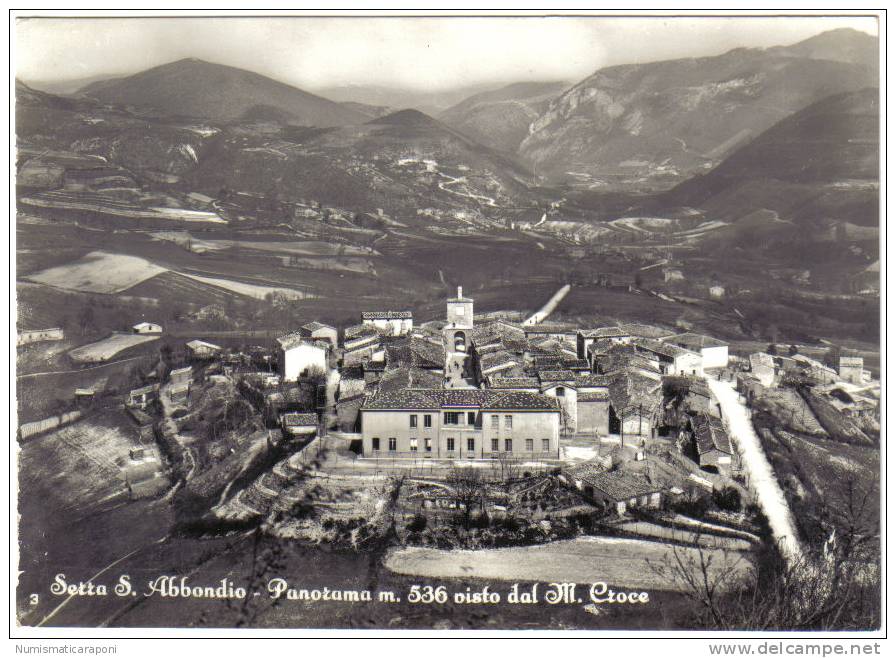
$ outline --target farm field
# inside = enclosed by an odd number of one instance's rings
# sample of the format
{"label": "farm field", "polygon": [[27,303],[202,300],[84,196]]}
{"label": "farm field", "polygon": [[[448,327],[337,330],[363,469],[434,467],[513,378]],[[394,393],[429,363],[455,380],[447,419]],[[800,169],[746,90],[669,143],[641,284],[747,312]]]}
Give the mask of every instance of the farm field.
{"label": "farm field", "polygon": [[[667,557],[671,557],[673,548],[666,544],[642,540],[599,537],[584,537],[535,546],[469,551],[408,547],[392,552],[386,559],[386,567],[399,574],[446,578],[480,578],[513,581],[574,582],[585,584],[605,580],[611,587],[642,588],[654,590],[669,590],[675,588],[649,565],[660,566]],[[714,557],[709,569],[715,576],[728,570],[733,574],[747,574],[752,564],[742,555],[718,549],[708,549]],[[696,549],[676,547],[683,555],[696,557]]]}
{"label": "farm field", "polygon": [[680,529],[642,521],[629,521],[613,526],[624,531],[646,536],[675,541],[692,545],[696,543],[704,547],[743,551],[751,549],[751,543],[743,539],[720,537],[694,531]]}
{"label": "farm field", "polygon": [[[125,479],[120,466],[124,464],[129,450],[135,443],[135,435],[126,430],[127,419],[119,411],[88,418],[39,436],[26,442],[19,454],[20,487],[32,493],[30,500],[41,500],[44,508],[56,514],[86,514],[125,493]],[[30,515],[29,521],[35,523],[39,521]]]}
{"label": "farm field", "polygon": [[73,263],[56,266],[28,276],[27,280],[55,287],[83,292],[102,293],[116,293],[125,291],[139,283],[159,274],[167,270],[141,258],[120,254],[114,254],[102,251],[94,251]]}
{"label": "farm field", "polygon": [[115,333],[105,339],[79,347],[69,352],[69,357],[78,363],[94,363],[106,361],[123,351],[136,346],[159,339],[160,335],[147,335],[123,333]]}
{"label": "farm field", "polygon": [[280,294],[295,299],[302,299],[310,295],[309,293],[291,288],[254,284],[222,278],[203,276],[181,272],[180,275],[198,282],[257,299],[263,299],[270,294]]}

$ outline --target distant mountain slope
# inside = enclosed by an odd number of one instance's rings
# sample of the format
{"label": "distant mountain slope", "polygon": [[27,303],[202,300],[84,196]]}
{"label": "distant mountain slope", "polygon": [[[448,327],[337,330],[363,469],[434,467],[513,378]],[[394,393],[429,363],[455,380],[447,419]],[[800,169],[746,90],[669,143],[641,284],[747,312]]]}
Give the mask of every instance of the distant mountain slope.
{"label": "distant mountain slope", "polygon": [[350,108],[256,73],[228,66],[215,64],[196,59],[184,59],[147,70],[131,76],[92,83],[81,90],[82,94],[112,104],[131,106],[155,112],[161,115],[197,117],[217,121],[226,121],[241,118],[255,108],[266,108],[268,113],[275,110],[295,124],[324,127],[364,122],[369,117]]}
{"label": "distant mountain slope", "polygon": [[875,227],[879,224],[879,91],[870,88],[855,92],[838,94],[821,100],[785,119],[733,153],[711,172],[685,182],[660,197],[660,206],[688,206],[700,208],[708,217],[737,221],[759,210],[773,211],[778,219],[804,228],[825,226],[832,222]]}
{"label": "distant mountain slope", "polygon": [[333,86],[314,90],[317,94],[340,103],[359,103],[363,105],[397,108],[411,108],[434,116],[474,94],[495,88],[495,83],[480,83],[473,85],[437,90],[432,90],[374,85],[355,85]]}
{"label": "distant mountain slope", "polygon": [[575,177],[601,185],[612,183],[642,188],[664,189],[715,165],[735,149],[790,114],[828,95],[878,85],[875,37],[849,30],[823,34],[785,48],[733,50],[720,56],[609,67],[599,71],[561,94],[532,124],[529,135],[520,146],[521,156],[542,176],[554,180]]}
{"label": "distant mountain slope", "polygon": [[439,114],[439,119],[463,132],[481,143],[502,151],[515,152],[528,134],[530,124],[541,115],[552,99],[570,85],[566,81],[528,82],[518,83],[473,95]]}

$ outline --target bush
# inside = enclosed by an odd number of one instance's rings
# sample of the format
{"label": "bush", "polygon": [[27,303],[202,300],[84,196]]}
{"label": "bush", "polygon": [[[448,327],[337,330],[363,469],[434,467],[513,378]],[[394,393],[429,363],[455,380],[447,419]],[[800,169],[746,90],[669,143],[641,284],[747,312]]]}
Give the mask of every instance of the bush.
{"label": "bush", "polygon": [[408,531],[413,532],[421,532],[426,529],[427,525],[427,518],[424,514],[417,513],[410,522],[406,526]]}
{"label": "bush", "polygon": [[732,512],[741,512],[742,506],[740,493],[735,487],[727,486],[713,491],[712,498],[714,503],[720,510]]}

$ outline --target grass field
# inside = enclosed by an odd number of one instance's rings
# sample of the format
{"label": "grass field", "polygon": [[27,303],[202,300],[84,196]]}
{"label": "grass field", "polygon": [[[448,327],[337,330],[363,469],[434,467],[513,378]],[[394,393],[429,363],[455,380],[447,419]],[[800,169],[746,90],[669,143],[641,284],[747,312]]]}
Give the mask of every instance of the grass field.
{"label": "grass field", "polygon": [[119,254],[108,253],[103,251],[94,251],[73,263],[56,266],[28,276],[29,280],[58,288],[69,289],[82,292],[103,293],[115,293],[122,292],[165,271],[165,269],[141,258]]}
{"label": "grass field", "polygon": [[[469,551],[420,548],[404,548],[391,553],[386,560],[386,567],[400,574],[442,578],[480,578],[510,581],[576,582],[582,584],[603,581],[614,587],[643,588],[654,590],[674,589],[673,585],[652,569],[650,565],[659,565],[672,555],[673,547],[658,542],[602,537],[584,537],[577,539],[527,547]],[[729,570],[733,573],[746,573],[751,567],[750,562],[740,555],[716,549],[709,549],[714,557],[711,571],[716,574]],[[686,556],[697,556],[694,548],[677,547]]]}
{"label": "grass field", "polygon": [[138,345],[160,339],[158,335],[148,335],[121,333],[116,333],[100,341],[79,347],[69,352],[69,357],[78,363],[96,363],[109,360],[121,352]]}

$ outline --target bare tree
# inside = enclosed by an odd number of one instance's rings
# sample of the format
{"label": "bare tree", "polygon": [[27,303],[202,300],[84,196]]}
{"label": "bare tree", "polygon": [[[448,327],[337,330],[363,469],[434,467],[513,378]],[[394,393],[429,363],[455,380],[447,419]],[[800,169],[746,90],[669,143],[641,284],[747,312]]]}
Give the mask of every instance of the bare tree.
{"label": "bare tree", "polygon": [[481,510],[487,489],[487,484],[483,478],[480,469],[472,467],[465,468],[453,468],[448,476],[447,481],[454,494],[455,501],[463,511],[465,527],[469,527],[473,505],[478,505]]}

